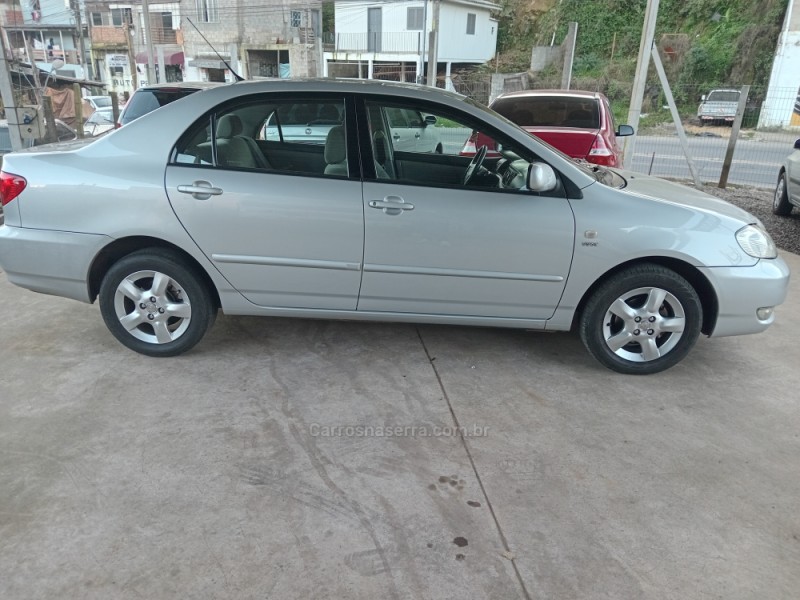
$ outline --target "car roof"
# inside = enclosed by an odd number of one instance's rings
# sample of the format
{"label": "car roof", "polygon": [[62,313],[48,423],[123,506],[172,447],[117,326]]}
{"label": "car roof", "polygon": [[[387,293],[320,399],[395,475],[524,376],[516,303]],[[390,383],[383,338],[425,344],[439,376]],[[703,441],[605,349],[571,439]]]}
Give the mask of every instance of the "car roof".
{"label": "car roof", "polygon": [[598,99],[604,95],[599,92],[594,91],[578,90],[546,89],[540,90],[526,90],[504,93],[496,99],[514,97],[518,98],[523,97],[540,97],[555,96],[566,97],[585,98]]}

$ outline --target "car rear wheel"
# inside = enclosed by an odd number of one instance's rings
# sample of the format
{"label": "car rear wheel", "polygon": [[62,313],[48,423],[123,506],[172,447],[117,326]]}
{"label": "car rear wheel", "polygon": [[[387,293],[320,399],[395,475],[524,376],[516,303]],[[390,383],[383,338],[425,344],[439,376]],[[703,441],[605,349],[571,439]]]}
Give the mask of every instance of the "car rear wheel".
{"label": "car rear wheel", "polygon": [[618,273],[599,286],[588,301],[581,315],[579,330],[582,341],[592,356],[608,368],[624,374],[652,374],[668,369],[684,358],[694,345],[700,333],[702,318],[702,307],[697,293],[687,280],[670,269],[654,264],[643,264]]}
{"label": "car rear wheel", "polygon": [[125,346],[137,352],[151,356],[174,356],[187,351],[198,343],[213,324],[216,316],[216,308],[205,282],[174,252],[158,248],[139,251],[122,258],[109,269],[102,282],[99,293],[99,300],[102,316],[111,333]]}
{"label": "car rear wheel", "polygon": [[774,195],[773,204],[773,214],[780,216],[788,216],[792,210],[792,205],[789,201],[788,196],[788,192],[786,184],[786,173],[782,172],[779,177]]}

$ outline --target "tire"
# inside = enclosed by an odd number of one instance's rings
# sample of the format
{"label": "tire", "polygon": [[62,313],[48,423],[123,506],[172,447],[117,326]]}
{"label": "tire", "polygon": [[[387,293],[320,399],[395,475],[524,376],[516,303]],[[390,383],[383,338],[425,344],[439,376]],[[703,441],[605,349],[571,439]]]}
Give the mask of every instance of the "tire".
{"label": "tire", "polygon": [[434,153],[439,154],[443,154],[443,147],[441,143],[441,142],[437,144],[434,150]]}
{"label": "tire", "polygon": [[779,176],[773,200],[773,214],[780,216],[788,216],[791,212],[793,207],[789,200],[786,182],[786,173],[782,172]]}
{"label": "tire", "polygon": [[700,333],[702,321],[702,307],[697,293],[688,281],[670,269],[654,264],[641,264],[615,274],[597,288],[587,302],[580,318],[579,329],[580,336],[589,353],[605,366],[620,373],[642,375],[657,373],[672,367],[683,359],[694,345]]}
{"label": "tire", "polygon": [[102,316],[110,332],[125,346],[141,354],[157,357],[176,356],[189,350],[200,341],[213,324],[217,310],[209,289],[203,279],[176,252],[159,248],[151,248],[135,252],[114,263],[104,277],[99,292],[99,302]]}

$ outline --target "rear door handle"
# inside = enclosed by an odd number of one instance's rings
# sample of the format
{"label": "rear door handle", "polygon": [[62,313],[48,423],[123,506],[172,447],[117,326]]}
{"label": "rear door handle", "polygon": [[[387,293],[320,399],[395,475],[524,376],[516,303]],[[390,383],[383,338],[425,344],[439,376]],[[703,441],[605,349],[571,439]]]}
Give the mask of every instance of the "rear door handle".
{"label": "rear door handle", "polygon": [[414,209],[414,205],[410,203],[406,203],[402,197],[396,196],[387,196],[381,201],[374,200],[369,202],[370,208],[382,209],[385,214],[392,215],[398,215],[405,211],[409,211]]}
{"label": "rear door handle", "polygon": [[199,180],[190,185],[177,185],[177,191],[182,193],[191,194],[196,199],[201,200],[205,200],[209,198],[213,195],[220,195],[224,192],[221,188],[213,187],[211,183],[207,181]]}

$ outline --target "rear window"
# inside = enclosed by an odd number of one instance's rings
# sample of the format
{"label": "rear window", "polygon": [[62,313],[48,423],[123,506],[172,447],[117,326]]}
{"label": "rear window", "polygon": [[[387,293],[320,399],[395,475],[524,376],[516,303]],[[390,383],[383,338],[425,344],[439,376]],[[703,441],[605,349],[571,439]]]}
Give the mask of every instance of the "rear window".
{"label": "rear window", "polygon": [[713,91],[708,94],[707,101],[710,102],[739,102],[740,92],[736,91]]}
{"label": "rear window", "polygon": [[539,96],[535,97],[511,97],[498,99],[491,108],[503,116],[520,126],[569,127],[598,129],[600,125],[600,119],[598,103],[596,99],[588,98],[549,96]]}
{"label": "rear window", "polygon": [[174,101],[189,95],[197,91],[196,89],[185,89],[153,90],[139,90],[132,96],[122,115],[120,120],[122,124],[128,123]]}
{"label": "rear window", "polygon": [[92,100],[96,106],[100,108],[105,107],[111,107],[112,105],[111,98],[106,96],[96,96],[92,98]]}

